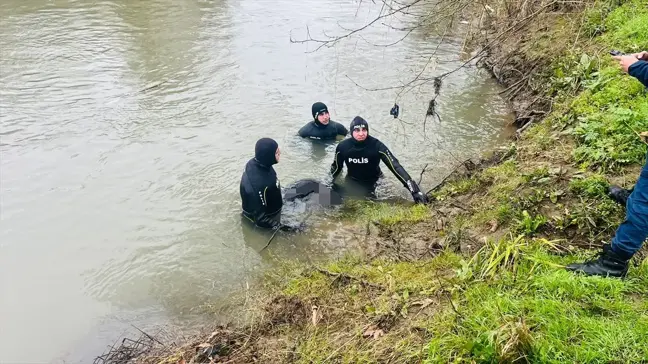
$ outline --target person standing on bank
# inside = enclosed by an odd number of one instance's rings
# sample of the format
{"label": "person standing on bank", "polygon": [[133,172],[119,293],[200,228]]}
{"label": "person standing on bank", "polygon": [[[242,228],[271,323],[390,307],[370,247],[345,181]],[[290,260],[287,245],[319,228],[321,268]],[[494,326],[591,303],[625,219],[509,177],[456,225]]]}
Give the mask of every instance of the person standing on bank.
{"label": "person standing on bank", "polygon": [[[618,228],[610,244],[604,244],[598,258],[580,263],[569,264],[566,269],[588,275],[623,277],[627,274],[629,261],[642,246],[648,237],[648,157],[634,188],[627,196],[625,220]],[[640,53],[613,57],[619,61],[623,70],[631,75],[648,87],[648,51]]]}
{"label": "person standing on bank", "polygon": [[269,138],[262,138],[257,141],[255,147],[255,157],[248,161],[241,179],[240,186],[240,194],[242,202],[242,215],[257,226],[262,228],[275,229],[280,229],[286,231],[292,231],[294,228],[281,223],[281,212],[283,205],[280,183],[274,170],[273,165],[279,162],[280,156],[280,150],[276,141]]}
{"label": "person standing on bank", "polygon": [[379,164],[381,160],[388,168],[410,192],[416,203],[428,203],[427,198],[416,183],[408,174],[388,148],[379,140],[369,135],[369,129],[367,121],[357,115],[351,123],[350,128],[352,137],[341,142],[336,147],[334,160],[332,164],[330,173],[333,180],[341,173],[345,163],[348,169],[347,177],[372,191],[382,174]]}
{"label": "person standing on bank", "polygon": [[319,140],[335,140],[338,135],[345,136],[348,134],[348,130],[342,125],[334,121],[330,120],[330,115],[326,105],[321,102],[317,102],[312,105],[312,111],[313,121],[309,122],[300,129],[298,133],[301,137]]}
{"label": "person standing on bank", "polygon": [[[630,75],[636,78],[648,88],[648,51],[643,51],[643,52],[627,55],[614,56],[613,58],[619,62],[622,69]],[[625,189],[615,185],[611,185],[608,191],[608,195],[616,202],[624,206],[626,205],[628,198],[633,191],[633,189]]]}

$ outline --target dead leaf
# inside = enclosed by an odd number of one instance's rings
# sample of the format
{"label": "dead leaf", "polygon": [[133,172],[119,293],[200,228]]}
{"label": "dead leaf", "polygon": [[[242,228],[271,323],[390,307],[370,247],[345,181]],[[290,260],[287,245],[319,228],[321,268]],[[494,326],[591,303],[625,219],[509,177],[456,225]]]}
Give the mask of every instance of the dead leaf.
{"label": "dead leaf", "polygon": [[363,337],[372,337],[375,339],[380,338],[378,337],[384,336],[384,331],[376,326],[372,325],[363,333]]}
{"label": "dead leaf", "polygon": [[428,306],[433,303],[434,303],[434,300],[427,298],[427,299],[419,301],[416,301],[411,304],[413,306],[418,306],[420,305],[422,309]]}
{"label": "dead leaf", "polygon": [[372,325],[367,328],[363,334],[364,337],[371,336],[372,336],[375,331],[379,329],[376,326]]}
{"label": "dead leaf", "polygon": [[176,363],[179,364],[186,364],[186,362],[184,358],[182,358]]}
{"label": "dead leaf", "polygon": [[208,341],[208,342],[212,340],[217,334],[219,332],[215,331],[211,333],[209,337],[206,341]]}
{"label": "dead leaf", "polygon": [[641,139],[645,142],[648,143],[648,131],[643,131],[645,132],[641,132],[640,135]]}
{"label": "dead leaf", "polygon": [[316,326],[317,324],[319,319],[318,314],[318,306],[314,305],[312,307],[312,322],[313,326]]}
{"label": "dead leaf", "polygon": [[491,223],[491,227],[490,232],[494,232],[498,229],[499,225],[498,221],[496,220],[492,220]]}

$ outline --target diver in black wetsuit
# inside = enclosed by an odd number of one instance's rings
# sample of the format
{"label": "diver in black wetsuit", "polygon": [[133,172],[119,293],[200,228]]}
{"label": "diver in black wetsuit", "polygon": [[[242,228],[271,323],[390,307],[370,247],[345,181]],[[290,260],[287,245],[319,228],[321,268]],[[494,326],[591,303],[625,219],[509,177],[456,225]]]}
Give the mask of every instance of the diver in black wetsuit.
{"label": "diver in black wetsuit", "polygon": [[242,215],[256,225],[263,228],[278,229],[289,231],[296,229],[281,223],[281,212],[283,204],[280,184],[275,171],[272,165],[279,163],[280,151],[277,142],[269,138],[263,138],[258,140],[255,146],[255,157],[248,161],[241,179],[240,186],[240,193],[242,201]]}
{"label": "diver in black wetsuit", "polygon": [[326,104],[319,102],[317,102],[312,105],[312,115],[314,120],[309,122],[298,131],[299,136],[319,140],[334,140],[338,135],[347,136],[348,130],[342,125],[334,121],[330,120],[330,116]]}
{"label": "diver in black wetsuit", "polygon": [[381,160],[410,192],[416,203],[428,203],[426,195],[420,191],[419,186],[411,178],[386,146],[379,140],[369,135],[368,123],[363,118],[356,116],[351,123],[350,128],[353,137],[339,143],[336,148],[334,161],[331,167],[331,173],[333,180],[341,173],[345,162],[348,169],[347,177],[372,192],[377,181],[382,175],[379,165]]}

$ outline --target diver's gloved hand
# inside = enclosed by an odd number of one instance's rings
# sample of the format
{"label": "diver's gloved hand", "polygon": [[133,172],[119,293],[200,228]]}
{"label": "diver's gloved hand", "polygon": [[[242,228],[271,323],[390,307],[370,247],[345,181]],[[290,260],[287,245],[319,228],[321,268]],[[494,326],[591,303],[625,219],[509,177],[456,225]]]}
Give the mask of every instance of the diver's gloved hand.
{"label": "diver's gloved hand", "polygon": [[416,192],[418,193],[413,193],[412,196],[415,202],[416,203],[423,204],[427,204],[429,201],[426,195],[422,192]]}
{"label": "diver's gloved hand", "polygon": [[409,190],[412,195],[414,201],[417,203],[425,204],[429,202],[426,195],[422,192],[417,184],[414,180],[410,180],[406,182]]}

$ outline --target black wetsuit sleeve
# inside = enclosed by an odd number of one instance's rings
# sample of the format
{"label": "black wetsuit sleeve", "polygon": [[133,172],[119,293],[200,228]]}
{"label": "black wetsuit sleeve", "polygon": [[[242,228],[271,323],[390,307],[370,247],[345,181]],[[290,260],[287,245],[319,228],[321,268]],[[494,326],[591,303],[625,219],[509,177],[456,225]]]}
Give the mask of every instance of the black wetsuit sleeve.
{"label": "black wetsuit sleeve", "polygon": [[333,179],[335,179],[342,171],[343,170],[343,166],[344,156],[339,143],[336,147],[335,153],[334,160],[331,166],[330,172]]}
{"label": "black wetsuit sleeve", "polygon": [[648,61],[638,61],[629,67],[628,74],[636,78],[648,88]]}
{"label": "black wetsuit sleeve", "polygon": [[388,168],[401,182],[405,187],[409,189],[407,182],[412,178],[409,175],[401,165],[395,156],[391,152],[382,142],[378,142],[378,150],[380,157],[383,162]]}
{"label": "black wetsuit sleeve", "polygon": [[340,123],[338,123],[336,124],[338,135],[341,135],[346,136],[348,134],[348,130]]}

